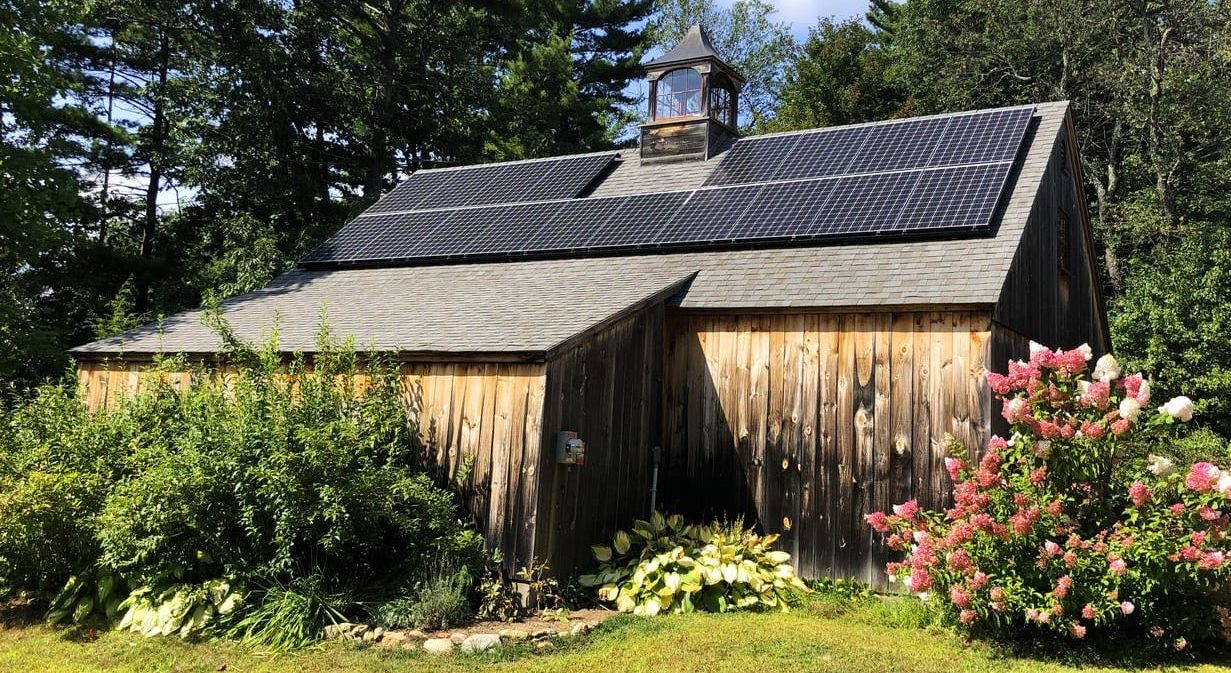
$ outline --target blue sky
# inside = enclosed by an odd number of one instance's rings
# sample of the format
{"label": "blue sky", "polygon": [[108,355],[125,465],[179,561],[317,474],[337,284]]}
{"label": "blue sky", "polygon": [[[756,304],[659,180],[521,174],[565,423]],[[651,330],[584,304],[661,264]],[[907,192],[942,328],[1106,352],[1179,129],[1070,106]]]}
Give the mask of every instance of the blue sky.
{"label": "blue sky", "polygon": [[[868,0],[768,0],[778,9],[778,19],[792,25],[792,31],[798,40],[806,37],[808,28],[816,24],[818,17],[836,17],[840,19],[852,16],[863,16],[868,6]],[[731,4],[731,0],[719,0],[726,5]]]}

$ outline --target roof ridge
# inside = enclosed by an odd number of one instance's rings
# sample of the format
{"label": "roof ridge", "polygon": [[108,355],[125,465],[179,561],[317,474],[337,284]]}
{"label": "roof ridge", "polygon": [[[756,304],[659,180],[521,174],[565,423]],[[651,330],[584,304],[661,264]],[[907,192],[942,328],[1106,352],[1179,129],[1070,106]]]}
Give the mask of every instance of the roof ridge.
{"label": "roof ridge", "polygon": [[432,173],[520,164],[525,164],[590,156],[613,155],[619,156],[621,149],[609,149],[590,152],[557,155],[527,159],[493,162],[485,162],[433,168],[425,168],[414,170],[406,176],[424,173]]}

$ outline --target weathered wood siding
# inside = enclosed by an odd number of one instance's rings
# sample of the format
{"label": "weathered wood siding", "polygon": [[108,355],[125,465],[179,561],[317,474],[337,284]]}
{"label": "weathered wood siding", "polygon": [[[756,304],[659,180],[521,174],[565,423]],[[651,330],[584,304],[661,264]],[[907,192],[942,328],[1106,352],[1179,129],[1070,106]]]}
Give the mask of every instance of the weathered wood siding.
{"label": "weathered wood siding", "polygon": [[[1080,167],[1076,160],[1070,120],[1060,128],[1054,151],[1045,171],[1024,232],[993,315],[996,322],[1027,340],[1034,340],[1052,347],[1071,348],[1086,342],[1099,354],[1108,350],[1106,321],[1097,266],[1080,179]],[[1066,265],[1061,263],[1061,247],[1065,248]],[[1004,367],[999,356],[996,361],[999,368]]]}
{"label": "weathered wood siding", "polygon": [[853,577],[882,585],[886,552],[872,537],[862,515],[914,497],[927,507],[941,506],[951,489],[943,469],[946,435],[951,435],[975,452],[990,434],[990,393],[983,379],[989,353],[989,312],[884,312],[715,315],[680,313],[668,320],[664,403],[665,417],[664,503],[669,509],[697,515],[744,514],[768,532],[781,534],[783,548],[793,554],[802,575],[813,577]]}
{"label": "weathered wood siding", "polygon": [[[590,546],[610,537],[618,528],[627,528],[633,520],[648,515],[652,448],[660,444],[664,306],[660,303],[644,309],[600,331],[547,363],[540,482],[537,504],[537,545],[539,559],[547,561],[556,575],[567,576],[591,566]],[[558,431],[575,430],[586,443],[586,465],[579,467],[558,464],[554,458]]]}
{"label": "weathered wood siding", "polygon": [[[545,380],[543,364],[499,363],[407,363],[402,364],[402,381],[408,405],[416,419],[423,449],[450,481],[456,484],[459,495],[487,539],[488,548],[501,549],[508,572],[530,563],[534,553],[534,507],[543,434],[541,424]],[[149,362],[86,362],[79,364],[79,379],[87,405],[93,410],[114,404],[122,395],[137,393],[145,379],[141,372]],[[188,385],[190,375],[186,373],[168,374],[176,385]],[[457,480],[458,470],[467,465],[464,480]]]}

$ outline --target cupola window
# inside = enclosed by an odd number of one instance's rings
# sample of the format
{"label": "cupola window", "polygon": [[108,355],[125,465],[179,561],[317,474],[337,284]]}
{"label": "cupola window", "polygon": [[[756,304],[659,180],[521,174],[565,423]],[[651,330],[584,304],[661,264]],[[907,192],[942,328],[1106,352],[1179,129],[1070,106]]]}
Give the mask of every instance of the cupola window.
{"label": "cupola window", "polygon": [[663,75],[657,83],[655,119],[668,119],[677,117],[696,116],[702,114],[701,110],[702,76],[695,68],[679,68]]}
{"label": "cupola window", "polygon": [[709,93],[708,110],[711,117],[720,122],[729,126],[734,126],[732,103],[733,96],[729,85],[723,76],[712,77]]}

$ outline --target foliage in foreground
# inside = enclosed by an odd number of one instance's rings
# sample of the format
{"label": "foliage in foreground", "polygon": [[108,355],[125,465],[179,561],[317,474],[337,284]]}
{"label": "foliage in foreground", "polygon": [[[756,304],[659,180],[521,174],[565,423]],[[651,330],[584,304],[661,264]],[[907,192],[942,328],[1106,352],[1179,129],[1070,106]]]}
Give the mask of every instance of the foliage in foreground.
{"label": "foliage in foreground", "polygon": [[[230,602],[250,639],[284,646],[283,638],[262,635],[298,619],[300,624],[286,632],[315,636],[330,615],[352,605],[313,597],[380,595],[427,564],[443,559],[458,567],[479,562],[481,538],[461,523],[453,494],[437,483],[409,418],[396,364],[371,354],[361,358],[349,345],[336,345],[323,333],[315,357],[283,359],[274,340],[259,350],[239,344],[222,323],[218,329],[230,348],[226,371],[168,359],[144,379],[142,392],[91,414],[72,390],[50,386],[0,419],[0,592],[20,588],[63,589],[49,618],[57,622],[123,618],[139,632],[197,634],[225,611],[209,598],[218,584],[249,586],[246,600]],[[192,371],[192,385],[180,389],[165,372]]]}
{"label": "foliage in foreground", "polygon": [[1013,431],[1008,440],[994,436],[977,464],[968,463],[964,452],[945,461],[954,484],[955,506],[943,512],[924,511],[913,501],[895,506],[892,513],[872,513],[867,521],[906,557],[887,569],[911,591],[938,600],[964,630],[1004,638],[1027,636],[1099,640],[1128,639],[1146,648],[1184,650],[1231,637],[1231,618],[1220,594],[1231,578],[1231,541],[1226,534],[1231,518],[1231,474],[1206,461],[1181,469],[1164,455],[1148,455],[1167,449],[1175,427],[1192,419],[1192,401],[1180,396],[1150,412],[1150,384],[1138,374],[1126,377],[1113,357],[1105,355],[1087,375],[1088,348],[1057,352],[1032,344],[1030,362],[1010,362],[1008,375],[989,374],[989,382]]}
{"label": "foliage in foreground", "polygon": [[760,536],[740,522],[729,524],[685,525],[681,515],[666,516],[654,511],[649,521],[636,521],[631,532],[617,531],[611,546],[596,545],[591,549],[599,565],[595,574],[582,576],[579,581],[585,586],[598,587],[599,600],[614,603],[618,610],[639,615],[655,615],[661,612],[677,612],[770,609],[787,610],[794,595],[809,592],[807,586],[796,576],[788,553],[771,549],[777,535]]}

